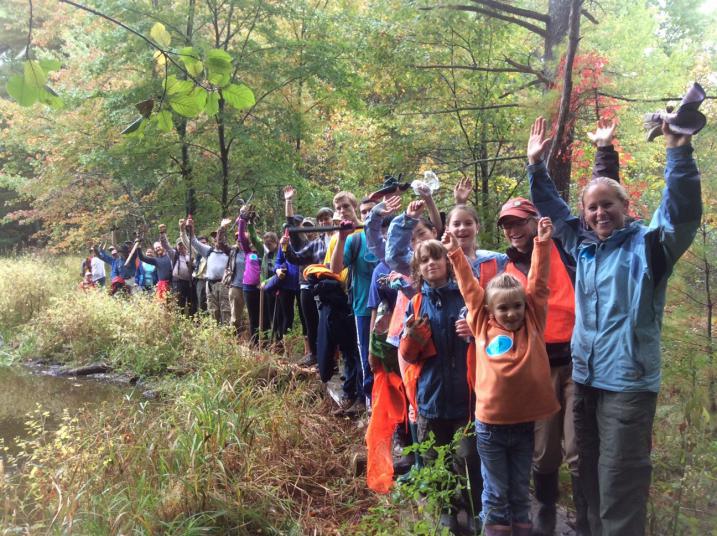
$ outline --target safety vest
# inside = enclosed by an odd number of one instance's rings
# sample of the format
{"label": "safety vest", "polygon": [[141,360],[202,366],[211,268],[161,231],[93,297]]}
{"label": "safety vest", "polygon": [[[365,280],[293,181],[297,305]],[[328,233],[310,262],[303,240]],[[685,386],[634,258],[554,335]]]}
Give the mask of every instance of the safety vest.
{"label": "safety vest", "polygon": [[[551,250],[550,263],[550,272],[548,283],[550,291],[544,337],[546,343],[562,343],[571,341],[575,318],[575,300],[573,284],[564,265],[557,247],[553,241]],[[514,276],[526,287],[528,278],[516,267],[514,262],[510,261],[504,271]]]}

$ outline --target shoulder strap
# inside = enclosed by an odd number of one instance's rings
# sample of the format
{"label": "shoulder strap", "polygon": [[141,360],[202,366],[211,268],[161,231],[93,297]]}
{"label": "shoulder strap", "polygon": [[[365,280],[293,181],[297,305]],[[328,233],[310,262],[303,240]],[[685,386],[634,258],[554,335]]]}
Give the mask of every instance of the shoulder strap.
{"label": "shoulder strap", "polygon": [[489,281],[497,275],[498,269],[497,260],[494,258],[480,264],[480,276],[479,280],[481,286],[485,289]]}

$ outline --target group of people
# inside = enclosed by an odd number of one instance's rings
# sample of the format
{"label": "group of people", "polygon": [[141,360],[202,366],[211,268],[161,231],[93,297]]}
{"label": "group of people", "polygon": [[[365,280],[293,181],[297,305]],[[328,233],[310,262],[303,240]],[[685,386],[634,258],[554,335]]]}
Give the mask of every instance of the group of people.
{"label": "group of people", "polygon": [[[187,311],[205,306],[218,322],[231,324],[255,345],[262,330],[272,329],[278,341],[290,329],[297,300],[306,350],[302,365],[317,366],[322,382],[334,376],[339,353],[343,363],[342,397],[337,414],[369,411],[369,487],[387,491],[371,426],[391,414],[382,401],[406,400],[405,421],[391,422],[394,442],[434,440],[434,446],[447,445],[460,435],[451,466],[466,479],[439,521],[454,534],[482,529],[487,536],[555,534],[560,467],[565,461],[570,471],[578,535],[643,535],[651,474],[651,434],[660,382],[660,332],[668,276],[695,236],[701,217],[700,181],[689,136],[676,134],[663,124],[667,155],[663,199],[648,226],[630,216],[629,197],[620,182],[618,155],[612,144],[616,124],[600,121],[591,138],[597,146],[593,178],[580,193],[578,214],[574,216],[549,177],[543,157],[548,143],[545,120],[539,117],[532,126],[527,148],[531,200],[519,196],[504,203],[496,220],[510,246],[504,253],[476,248],[481,219],[467,203],[472,184],[464,179],[454,187],[455,205],[445,215],[437,208],[429,184],[415,185],[417,197],[402,210],[402,185],[390,177],[382,189],[359,200],[348,190],[335,194],[332,208],[320,208],[314,220],[294,213],[295,188],[284,188],[286,226],[281,238],[271,231],[258,238],[253,208],[245,206],[235,221],[224,219],[213,237],[195,237],[193,219],[180,220],[176,247],[170,247],[164,227],[154,248],[143,252],[138,243],[96,250],[87,261],[88,284],[104,282],[97,265],[110,263],[112,293],[123,291],[134,277],[137,286],[164,294],[171,288]],[[529,489],[532,474],[538,516],[531,520]],[[432,448],[422,456],[428,464],[436,453]],[[401,397],[377,396],[385,388]],[[230,245],[227,235],[233,223],[235,241]]]}

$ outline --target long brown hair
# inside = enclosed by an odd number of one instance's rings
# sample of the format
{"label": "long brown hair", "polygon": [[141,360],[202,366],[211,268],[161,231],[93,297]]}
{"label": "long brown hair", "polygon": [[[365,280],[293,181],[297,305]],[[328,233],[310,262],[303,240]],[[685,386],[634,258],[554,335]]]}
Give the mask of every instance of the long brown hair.
{"label": "long brown hair", "polygon": [[414,288],[420,291],[423,283],[423,278],[420,272],[420,263],[429,258],[436,259],[446,258],[447,271],[448,279],[453,278],[453,273],[452,266],[447,257],[448,252],[441,242],[435,239],[431,239],[419,243],[416,247],[411,262],[411,273],[413,280]]}

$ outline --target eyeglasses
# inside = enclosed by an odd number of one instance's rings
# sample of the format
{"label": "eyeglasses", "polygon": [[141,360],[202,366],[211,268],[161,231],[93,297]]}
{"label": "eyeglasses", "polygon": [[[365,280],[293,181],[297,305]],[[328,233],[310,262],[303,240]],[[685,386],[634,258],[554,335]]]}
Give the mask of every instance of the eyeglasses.
{"label": "eyeglasses", "polygon": [[520,227],[524,226],[534,218],[524,218],[522,219],[515,219],[506,221],[498,224],[499,227],[504,230],[508,230],[512,228]]}

